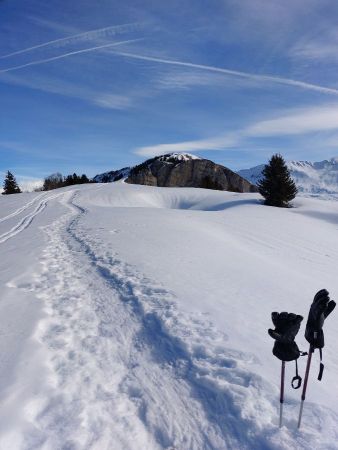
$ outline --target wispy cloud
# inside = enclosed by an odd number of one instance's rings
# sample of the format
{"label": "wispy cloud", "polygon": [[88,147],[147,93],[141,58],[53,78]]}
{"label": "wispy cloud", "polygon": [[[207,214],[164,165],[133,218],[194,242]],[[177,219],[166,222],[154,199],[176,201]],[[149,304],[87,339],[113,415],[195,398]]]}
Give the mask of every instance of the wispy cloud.
{"label": "wispy cloud", "polygon": [[194,71],[178,68],[173,69],[175,70],[169,71],[165,71],[165,73],[159,75],[157,81],[157,86],[161,89],[184,90],[200,86],[219,86],[220,84],[224,85],[225,79],[223,75],[213,73],[209,72],[198,71]]}
{"label": "wispy cloud", "polygon": [[312,60],[338,60],[338,54],[337,49],[338,43],[316,42],[311,42],[303,45],[299,45],[291,50],[290,55],[295,58],[300,58]]}
{"label": "wispy cloud", "polygon": [[109,109],[113,109],[122,110],[127,109],[131,107],[133,103],[132,97],[130,96],[119,95],[115,94],[105,93],[106,94],[101,94],[96,96],[93,100],[93,103],[101,107]]}
{"label": "wispy cloud", "polygon": [[276,136],[302,134],[306,134],[321,131],[338,130],[338,104],[325,106],[305,108],[301,109],[293,110],[288,113],[276,118],[258,122],[250,126],[244,131],[247,136]]}
{"label": "wispy cloud", "polygon": [[141,147],[135,150],[136,154],[144,156],[154,156],[165,153],[178,152],[189,152],[223,150],[231,148],[243,148],[247,149],[254,138],[266,138],[274,136],[307,135],[312,133],[325,132],[336,130],[338,131],[338,104],[334,105],[326,105],[319,107],[306,108],[284,112],[281,116],[271,119],[257,122],[229,134],[199,140],[195,140]]}
{"label": "wispy cloud", "polygon": [[338,54],[337,50],[338,46],[338,34],[337,29],[335,26],[333,29],[323,30],[322,31],[319,36],[319,38],[317,34],[315,38],[304,38],[297,42],[292,47],[289,51],[289,55],[291,58],[298,59],[312,60],[326,62],[330,62],[334,61],[336,62],[338,58]]}
{"label": "wispy cloud", "polygon": [[159,58],[155,57],[126,52],[111,52],[117,55],[129,58],[136,59],[165,64],[203,70],[246,79],[262,82],[264,87],[266,87],[266,82],[295,87],[319,92],[326,94],[338,95],[338,89],[328,87],[277,76],[263,75],[217,67],[213,66],[197,64],[193,63],[175,60]]}
{"label": "wispy cloud", "polygon": [[8,152],[9,150],[13,152],[25,154],[26,153],[27,154],[31,153],[31,148],[24,144],[20,142],[14,141],[0,141],[0,153],[4,152]]}
{"label": "wispy cloud", "polygon": [[32,77],[21,77],[14,74],[3,74],[1,78],[2,81],[9,84],[21,86],[40,91],[64,96],[79,99],[99,107],[104,108],[121,110],[130,108],[134,103],[134,96],[128,91],[128,95],[116,94],[113,90],[106,87],[107,91],[102,91],[73,82],[66,81],[62,79],[52,78],[42,75],[35,75]]}
{"label": "wispy cloud", "polygon": [[165,144],[161,144],[150,146],[141,147],[136,149],[135,153],[142,156],[154,156],[167,153],[178,152],[185,152],[208,151],[223,150],[226,148],[231,148],[237,145],[239,141],[239,136],[234,136],[230,135],[214,137],[207,139],[196,140]]}
{"label": "wispy cloud", "polygon": [[112,26],[74,34],[74,35],[45,42],[40,44],[23,49],[0,56],[0,59],[5,59],[16,55],[20,55],[28,53],[38,49],[45,48],[45,47],[52,48],[56,47],[58,48],[81,42],[111,37],[124,33],[128,32],[133,31],[137,28],[138,24],[136,23],[127,23],[129,24],[117,25]]}
{"label": "wispy cloud", "polygon": [[66,53],[52,57],[44,59],[36,60],[20,65],[14,66],[0,70],[0,74],[10,72],[32,66],[49,63],[50,62],[61,59],[76,55],[95,51],[100,50],[111,47],[117,46],[134,42],[141,40],[139,39],[133,39],[111,43],[79,50]]}

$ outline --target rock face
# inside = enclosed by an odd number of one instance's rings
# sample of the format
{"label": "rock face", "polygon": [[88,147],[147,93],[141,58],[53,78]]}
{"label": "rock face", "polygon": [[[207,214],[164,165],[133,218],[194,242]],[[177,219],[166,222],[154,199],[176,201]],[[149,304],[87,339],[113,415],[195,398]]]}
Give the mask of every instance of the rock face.
{"label": "rock face", "polygon": [[162,187],[191,187],[212,189],[239,192],[257,192],[257,187],[229,169],[206,159],[201,159],[189,154],[169,154],[150,159],[139,165],[132,168],[125,182],[132,184],[138,184]]}

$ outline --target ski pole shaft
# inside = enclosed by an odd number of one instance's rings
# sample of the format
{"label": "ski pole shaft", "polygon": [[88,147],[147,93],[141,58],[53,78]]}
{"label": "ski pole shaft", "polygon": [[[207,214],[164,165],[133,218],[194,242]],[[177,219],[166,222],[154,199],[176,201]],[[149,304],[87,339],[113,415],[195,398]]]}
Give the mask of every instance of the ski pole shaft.
{"label": "ski pole shaft", "polygon": [[312,346],[310,345],[307,362],[305,375],[303,388],[302,392],[300,409],[299,414],[298,425],[298,429],[300,428],[301,424],[302,415],[303,411],[303,407],[306,396],[306,392],[307,388],[309,374],[313,350]]}
{"label": "ski pole shaft", "polygon": [[283,427],[282,426],[283,409],[284,397],[285,371],[285,361],[282,361],[281,372],[281,377],[280,396],[280,409],[279,428]]}

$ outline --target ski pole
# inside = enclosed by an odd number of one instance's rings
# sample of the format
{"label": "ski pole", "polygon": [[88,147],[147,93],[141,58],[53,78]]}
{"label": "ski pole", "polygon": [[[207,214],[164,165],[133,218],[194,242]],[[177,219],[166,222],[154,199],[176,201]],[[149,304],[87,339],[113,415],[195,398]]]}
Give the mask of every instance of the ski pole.
{"label": "ski pole", "polygon": [[282,361],[281,372],[281,377],[280,396],[280,409],[279,428],[283,427],[282,426],[283,409],[284,397],[284,390],[285,372],[285,361]]}
{"label": "ski pole", "polygon": [[307,362],[306,370],[305,375],[303,388],[302,392],[300,409],[299,414],[298,425],[298,429],[300,428],[301,424],[302,415],[304,402],[305,400],[307,387],[310,368],[312,356],[312,354],[314,350],[312,346],[310,345]]}

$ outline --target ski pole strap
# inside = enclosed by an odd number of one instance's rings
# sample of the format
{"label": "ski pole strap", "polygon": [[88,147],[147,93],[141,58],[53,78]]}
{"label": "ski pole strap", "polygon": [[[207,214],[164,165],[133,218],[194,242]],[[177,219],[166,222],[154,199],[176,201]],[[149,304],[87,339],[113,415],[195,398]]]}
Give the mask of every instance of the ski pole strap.
{"label": "ski pole strap", "polygon": [[322,362],[322,348],[319,349],[320,355],[320,367],[318,376],[318,380],[321,381],[323,374],[324,368],[324,364]]}
{"label": "ski pole strap", "polygon": [[[298,370],[298,363],[296,358],[295,362],[296,366],[296,374],[293,378],[291,382],[292,388],[294,389],[298,389],[300,388],[302,383],[302,379],[299,375]],[[308,352],[305,352],[301,351],[299,352],[300,356],[304,356],[308,355]]]}
{"label": "ski pole strap", "polygon": [[299,376],[298,371],[298,366],[297,359],[295,360],[296,368],[296,374],[293,378],[291,382],[292,388],[295,389],[299,389],[301,386],[302,382],[302,378]]}

